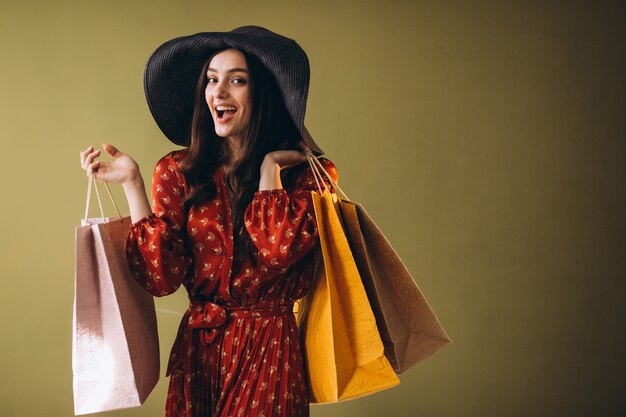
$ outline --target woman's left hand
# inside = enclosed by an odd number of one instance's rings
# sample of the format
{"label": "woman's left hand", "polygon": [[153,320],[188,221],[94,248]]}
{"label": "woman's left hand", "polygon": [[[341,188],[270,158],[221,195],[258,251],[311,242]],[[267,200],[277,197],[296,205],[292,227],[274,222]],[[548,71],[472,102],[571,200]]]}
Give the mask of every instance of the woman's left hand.
{"label": "woman's left hand", "polygon": [[303,151],[292,150],[280,150],[267,153],[262,164],[268,167],[274,167],[276,163],[280,169],[291,167],[307,161],[307,158],[303,152],[304,151],[310,151],[310,149],[303,141],[299,141],[299,145],[303,150]]}
{"label": "woman's left hand", "polygon": [[[291,167],[307,161],[307,158],[303,151],[291,150],[279,150],[267,153],[261,166],[261,172],[259,186],[259,191],[270,189],[283,189],[281,181],[280,174],[281,169]],[[310,151],[310,148],[301,140],[298,145],[304,150]]]}

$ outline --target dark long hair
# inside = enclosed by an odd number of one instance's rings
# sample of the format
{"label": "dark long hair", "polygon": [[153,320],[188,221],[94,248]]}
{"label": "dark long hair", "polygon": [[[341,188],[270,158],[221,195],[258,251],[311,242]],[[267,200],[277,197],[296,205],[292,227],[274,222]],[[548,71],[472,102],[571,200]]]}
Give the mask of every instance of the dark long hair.
{"label": "dark long hair", "polygon": [[[245,229],[243,216],[245,209],[252,200],[259,186],[261,165],[266,154],[272,151],[282,149],[297,149],[293,141],[289,141],[285,138],[298,138],[299,134],[285,106],[274,78],[255,57],[241,51],[245,57],[248,69],[252,105],[250,121],[243,133],[242,156],[225,179],[231,198],[235,255],[232,274],[236,274],[243,258],[247,257],[254,265],[256,261],[256,249]],[[194,205],[214,198],[217,192],[212,175],[218,167],[229,160],[228,145],[225,138],[219,138],[215,132],[214,122],[205,99],[205,89],[207,85],[207,69],[212,58],[223,49],[211,54],[204,64],[197,83],[194,113],[192,121],[191,143],[186,157],[179,165],[191,190],[182,201],[186,220],[190,209]]]}

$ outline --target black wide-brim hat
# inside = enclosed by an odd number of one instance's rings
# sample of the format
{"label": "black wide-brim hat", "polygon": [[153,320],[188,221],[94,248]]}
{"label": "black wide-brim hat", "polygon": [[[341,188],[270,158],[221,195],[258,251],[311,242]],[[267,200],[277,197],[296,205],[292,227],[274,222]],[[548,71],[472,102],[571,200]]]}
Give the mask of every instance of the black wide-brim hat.
{"label": "black wide-brim hat", "polygon": [[144,89],[149,108],[157,124],[168,139],[181,146],[190,146],[191,129],[197,82],[204,63],[213,52],[227,48],[233,48],[249,54],[257,58],[274,78],[286,107],[300,137],[287,138],[292,144],[301,139],[317,154],[324,153],[304,128],[304,121],[310,76],[310,71],[308,57],[302,48],[293,40],[258,26],[243,26],[228,32],[204,32],[172,39],[161,45],[149,58],[144,71]]}

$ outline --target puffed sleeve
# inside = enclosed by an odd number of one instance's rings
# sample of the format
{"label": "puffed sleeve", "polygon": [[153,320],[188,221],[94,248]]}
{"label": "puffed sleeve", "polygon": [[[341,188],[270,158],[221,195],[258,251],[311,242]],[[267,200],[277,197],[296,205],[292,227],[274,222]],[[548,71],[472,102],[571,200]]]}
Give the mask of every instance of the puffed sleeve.
{"label": "puffed sleeve", "polygon": [[[281,269],[287,267],[301,259],[308,252],[312,249],[318,238],[317,224],[311,195],[311,191],[318,189],[311,169],[309,165],[297,178],[290,192],[283,188],[257,191],[244,213],[245,226],[252,240],[259,252],[259,261],[270,268]],[[320,162],[336,183],[338,182],[338,172],[336,166],[329,160],[325,158],[319,158]],[[325,182],[329,188],[333,190],[329,180],[324,176]]]}
{"label": "puffed sleeve", "polygon": [[153,212],[139,220],[131,224],[125,247],[128,264],[132,273],[140,285],[155,296],[164,296],[175,292],[183,281],[193,264],[193,255],[185,243],[181,228],[184,224],[184,216],[182,208],[182,200],[184,196],[184,176],[178,169],[172,151],[159,160],[155,167],[152,182],[152,198]]}

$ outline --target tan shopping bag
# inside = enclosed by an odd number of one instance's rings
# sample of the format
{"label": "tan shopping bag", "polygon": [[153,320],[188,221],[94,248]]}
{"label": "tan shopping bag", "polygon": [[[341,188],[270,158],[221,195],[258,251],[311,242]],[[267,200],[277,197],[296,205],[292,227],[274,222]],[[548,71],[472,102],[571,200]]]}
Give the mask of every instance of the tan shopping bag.
{"label": "tan shopping bag", "polygon": [[129,232],[130,216],[122,217],[113,201],[119,217],[115,219],[105,218],[97,187],[96,191],[102,218],[87,218],[92,184],[95,180],[90,176],[85,217],[75,231],[76,245],[75,293],[73,315],[72,367],[73,375],[74,413],[79,415],[117,409],[140,406],[159,380],[160,363],[156,316],[153,298],[135,280],[128,268],[124,246]]}
{"label": "tan shopping bag", "polygon": [[400,382],[384,353],[384,347],[377,328],[376,321],[338,216],[336,195],[325,190],[319,194],[311,192],[319,234],[320,247],[324,264],[318,268],[319,274],[313,287],[303,302],[306,307],[296,315],[304,345],[305,368],[309,389],[309,402],[314,403],[327,403],[359,398],[398,385]]}
{"label": "tan shopping bag", "polygon": [[363,283],[368,295],[385,348],[385,354],[397,374],[401,374],[432,355],[445,346],[452,343],[412,276],[389,242],[365,210],[361,204],[349,200],[316,158],[311,158],[318,169],[318,174],[322,174],[346,197],[338,200],[344,228]]}

